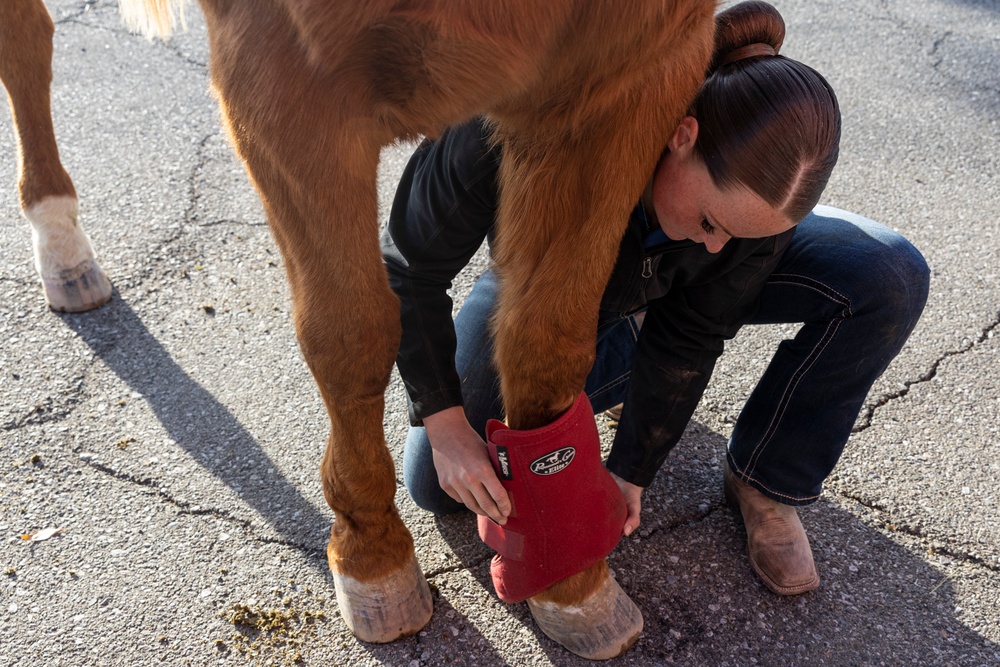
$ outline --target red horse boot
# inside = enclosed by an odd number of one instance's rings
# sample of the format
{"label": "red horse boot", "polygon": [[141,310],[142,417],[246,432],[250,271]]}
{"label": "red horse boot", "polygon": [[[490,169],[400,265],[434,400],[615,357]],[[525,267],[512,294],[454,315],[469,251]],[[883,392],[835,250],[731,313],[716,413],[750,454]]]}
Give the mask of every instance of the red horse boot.
{"label": "red horse boot", "polygon": [[482,516],[478,518],[480,538],[497,552],[491,563],[491,574],[498,596],[507,603],[520,602],[589,567],[608,555],[620,539],[627,512],[621,491],[601,462],[599,437],[591,406],[585,394],[581,393],[571,408],[555,422],[547,426],[527,431],[512,430],[498,420],[490,420],[486,429],[489,454],[502,484],[509,494],[513,509],[503,527]]}

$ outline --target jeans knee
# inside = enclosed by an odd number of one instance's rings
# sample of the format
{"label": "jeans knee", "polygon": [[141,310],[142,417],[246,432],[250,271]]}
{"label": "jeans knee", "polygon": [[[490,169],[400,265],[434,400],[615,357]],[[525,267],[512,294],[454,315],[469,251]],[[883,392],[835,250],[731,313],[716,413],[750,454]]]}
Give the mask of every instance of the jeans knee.
{"label": "jeans knee", "polygon": [[928,297],[930,270],[922,254],[902,236],[896,235],[885,241],[876,258],[872,256],[863,269],[869,286],[857,315],[865,311],[870,315],[868,319],[869,335],[871,340],[883,340],[886,346],[898,349],[909,336],[920,318]]}
{"label": "jeans knee", "polygon": [[899,236],[894,243],[887,245],[887,253],[883,260],[884,269],[880,272],[879,285],[885,307],[892,311],[898,326],[906,326],[908,330],[914,327],[922,312],[928,298],[930,278],[930,269],[923,255],[903,237]]}
{"label": "jeans knee", "polygon": [[464,508],[464,505],[457,502],[445,493],[437,483],[435,477],[433,481],[426,478],[422,479],[416,479],[404,473],[404,485],[411,499],[421,509],[439,515],[454,513]]}
{"label": "jeans knee", "polygon": [[438,514],[436,499],[433,493],[428,493],[426,487],[420,484],[414,484],[410,478],[404,475],[404,484],[411,499],[420,509]]}

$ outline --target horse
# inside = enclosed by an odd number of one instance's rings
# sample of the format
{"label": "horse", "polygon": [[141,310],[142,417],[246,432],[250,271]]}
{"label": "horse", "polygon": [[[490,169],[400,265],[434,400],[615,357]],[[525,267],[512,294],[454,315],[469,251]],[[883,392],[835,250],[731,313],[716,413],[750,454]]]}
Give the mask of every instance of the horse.
{"label": "horse", "polygon": [[100,307],[112,297],[112,285],[96,258],[93,247],[79,220],[79,204],[73,182],[61,163],[51,116],[50,98],[53,22],[42,0],[5,0],[0,6],[0,77],[7,92],[15,129],[18,149],[19,196],[22,212],[32,226],[34,264],[42,282],[45,299],[53,310],[61,312],[81,312]]}
{"label": "horse", "polygon": [[[378,241],[376,173],[381,147],[396,140],[430,136],[478,114],[488,118],[494,141],[503,143],[494,262],[503,288],[494,325],[495,349],[508,427],[529,430],[550,424],[567,411],[581,391],[594,358],[598,308],[628,217],[672,132],[682,118],[703,79],[713,44],[715,0],[287,0],[199,0],[208,28],[211,80],[227,133],[263,203],[270,229],[284,257],[300,347],[331,420],[320,472],[325,498],[335,516],[326,552],[343,620],[359,640],[384,643],[419,631],[431,619],[431,595],[414,553],[413,540],[394,503],[395,476],[383,429],[384,397],[400,336],[399,303],[388,284]],[[529,608],[542,631],[572,652],[594,660],[614,657],[628,649],[642,630],[642,616],[601,561],[529,598]],[[120,0],[123,15],[131,27],[166,38],[183,18],[181,0]],[[16,0],[19,8],[36,0]]]}

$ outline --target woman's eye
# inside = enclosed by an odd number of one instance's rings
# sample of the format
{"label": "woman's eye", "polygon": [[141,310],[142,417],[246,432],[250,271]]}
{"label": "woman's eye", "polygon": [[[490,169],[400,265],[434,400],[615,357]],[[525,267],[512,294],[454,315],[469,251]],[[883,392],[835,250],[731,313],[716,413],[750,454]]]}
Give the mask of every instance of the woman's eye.
{"label": "woman's eye", "polygon": [[714,234],[716,228],[708,222],[706,218],[701,221],[701,226],[704,231],[709,234]]}

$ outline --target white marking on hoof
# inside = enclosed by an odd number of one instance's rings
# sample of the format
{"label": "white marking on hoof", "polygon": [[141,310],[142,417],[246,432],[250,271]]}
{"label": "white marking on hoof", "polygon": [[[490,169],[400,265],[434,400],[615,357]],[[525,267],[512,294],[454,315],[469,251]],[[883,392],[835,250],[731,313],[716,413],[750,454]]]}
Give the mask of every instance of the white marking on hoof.
{"label": "white marking on hoof", "polygon": [[430,589],[413,554],[409,561],[399,570],[380,580],[364,582],[333,572],[336,595],[341,614],[350,630],[363,642],[386,643],[402,637],[414,634],[424,627],[430,619],[433,609]]}
{"label": "white marking on hoof", "polygon": [[23,212],[31,224],[32,230],[35,267],[42,280],[46,300],[52,309],[61,312],[79,312],[95,308],[107,302],[111,298],[112,287],[105,273],[97,262],[91,242],[78,221],[78,203],[75,197],[57,196],[46,198]]}
{"label": "white marking on hoof", "polygon": [[636,642],[643,628],[643,619],[640,610],[616,582],[614,578],[609,575],[601,587],[579,605],[560,605],[550,601],[539,602],[529,598],[527,602],[533,617],[541,630],[549,637],[577,655],[592,660],[605,660],[621,656]]}

